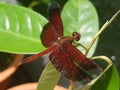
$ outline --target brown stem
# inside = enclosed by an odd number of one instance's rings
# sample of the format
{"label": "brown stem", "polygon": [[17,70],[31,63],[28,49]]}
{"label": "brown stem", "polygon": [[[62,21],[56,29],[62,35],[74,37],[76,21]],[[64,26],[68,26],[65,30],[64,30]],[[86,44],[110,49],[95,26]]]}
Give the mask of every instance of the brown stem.
{"label": "brown stem", "polygon": [[19,66],[18,64],[20,63],[24,56],[25,55],[16,55],[14,59],[12,64],[6,69],[4,71],[0,72],[0,83],[1,83],[11,76],[17,69]]}

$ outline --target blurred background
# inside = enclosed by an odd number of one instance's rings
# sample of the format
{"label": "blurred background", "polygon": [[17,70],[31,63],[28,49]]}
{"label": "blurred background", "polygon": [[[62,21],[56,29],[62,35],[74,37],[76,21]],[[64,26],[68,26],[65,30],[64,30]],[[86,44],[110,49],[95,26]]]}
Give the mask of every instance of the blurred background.
{"label": "blurred background", "polygon": [[[114,20],[114,21],[100,36],[96,51],[93,56],[104,55],[112,59],[113,63],[116,65],[119,72],[120,74],[120,67],[119,69],[120,63],[120,16]],[[9,87],[23,83],[28,82],[33,82],[38,81],[40,75],[43,69],[47,63],[49,61],[47,57],[42,57],[46,59],[45,60],[41,60],[42,58],[37,60],[34,62],[30,63],[20,66],[16,72],[12,75],[10,79],[6,81],[2,84],[0,84],[0,86],[3,85],[7,84],[7,82],[10,82],[9,85],[5,85],[7,86],[3,88]],[[116,13],[120,8],[120,0],[90,0],[96,8],[96,9],[98,13],[99,21],[100,25],[99,25],[100,27]],[[6,3],[19,4],[25,7],[32,7],[32,9],[39,13],[40,13],[47,18],[47,7],[50,0],[0,0],[0,3]],[[12,58],[15,56],[8,53],[6,53],[0,52],[0,71],[4,70],[5,68],[9,66],[12,61]],[[67,0],[55,0],[58,1],[61,6],[62,7],[63,7]],[[24,56],[26,57],[30,56],[28,55]],[[34,4],[30,4],[33,2],[34,2]],[[35,6],[33,5],[36,4]]]}

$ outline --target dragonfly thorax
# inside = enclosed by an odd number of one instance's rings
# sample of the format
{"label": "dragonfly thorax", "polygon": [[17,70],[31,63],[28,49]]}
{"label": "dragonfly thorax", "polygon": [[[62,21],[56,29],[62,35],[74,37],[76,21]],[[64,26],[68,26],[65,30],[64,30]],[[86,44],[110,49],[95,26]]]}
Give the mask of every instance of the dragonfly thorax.
{"label": "dragonfly thorax", "polygon": [[72,43],[75,39],[76,41],[80,40],[80,34],[76,32],[74,32],[73,31],[72,36],[65,36],[59,37],[57,42],[56,43],[60,45],[61,44],[67,42]]}

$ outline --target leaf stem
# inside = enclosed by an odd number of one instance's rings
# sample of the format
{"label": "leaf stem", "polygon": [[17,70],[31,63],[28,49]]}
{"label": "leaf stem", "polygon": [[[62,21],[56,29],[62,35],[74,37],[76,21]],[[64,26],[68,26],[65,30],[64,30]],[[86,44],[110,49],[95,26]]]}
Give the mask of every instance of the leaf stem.
{"label": "leaf stem", "polygon": [[115,13],[113,17],[108,21],[106,21],[106,22],[102,27],[97,33],[92,40],[89,46],[85,49],[86,51],[85,55],[86,53],[86,56],[93,45],[95,41],[102,32],[107,28],[118,15],[120,13],[120,9],[117,13]]}
{"label": "leaf stem", "polygon": [[32,9],[32,8],[40,3],[41,2],[36,1],[32,1],[29,5],[28,8]]}
{"label": "leaf stem", "polygon": [[111,61],[108,57],[104,56],[96,56],[91,58],[93,60],[95,60],[100,59],[105,61],[109,64],[107,66],[104,70],[97,78],[92,81],[92,85],[93,84],[106,72],[112,65],[112,59]]}

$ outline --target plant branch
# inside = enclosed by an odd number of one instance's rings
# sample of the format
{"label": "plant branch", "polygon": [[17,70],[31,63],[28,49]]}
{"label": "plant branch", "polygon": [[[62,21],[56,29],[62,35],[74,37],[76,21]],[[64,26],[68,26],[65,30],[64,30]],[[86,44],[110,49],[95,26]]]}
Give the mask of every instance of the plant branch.
{"label": "plant branch", "polygon": [[87,55],[89,51],[98,37],[105,29],[109,26],[118,15],[120,13],[120,9],[117,13],[115,13],[113,17],[102,26],[102,27],[97,33],[92,40],[89,46],[87,47],[86,54]]}
{"label": "plant branch", "polygon": [[17,69],[19,66],[18,64],[20,63],[24,56],[25,55],[16,55],[13,62],[8,68],[1,72],[0,73],[0,83],[1,83],[11,76]]}

